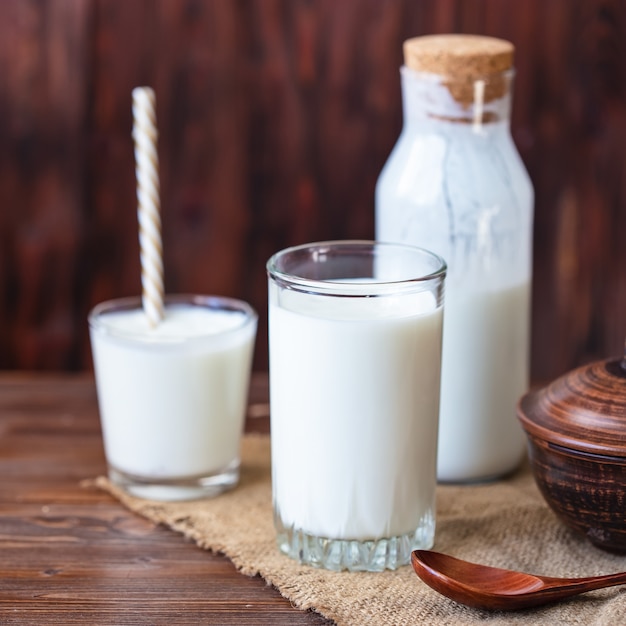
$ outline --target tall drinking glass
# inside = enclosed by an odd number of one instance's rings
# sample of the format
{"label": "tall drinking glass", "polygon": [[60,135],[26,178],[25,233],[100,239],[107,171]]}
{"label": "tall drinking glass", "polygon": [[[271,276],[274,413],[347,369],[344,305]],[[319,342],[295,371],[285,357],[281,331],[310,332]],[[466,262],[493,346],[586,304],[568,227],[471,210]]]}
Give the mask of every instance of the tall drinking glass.
{"label": "tall drinking glass", "polygon": [[376,571],[408,564],[412,549],[431,547],[434,542],[436,467],[445,262],[433,253],[410,246],[362,241],[337,241],[303,245],[278,252],[268,262],[271,431],[273,499],[278,545],[283,552],[305,563],[336,570],[344,569]]}

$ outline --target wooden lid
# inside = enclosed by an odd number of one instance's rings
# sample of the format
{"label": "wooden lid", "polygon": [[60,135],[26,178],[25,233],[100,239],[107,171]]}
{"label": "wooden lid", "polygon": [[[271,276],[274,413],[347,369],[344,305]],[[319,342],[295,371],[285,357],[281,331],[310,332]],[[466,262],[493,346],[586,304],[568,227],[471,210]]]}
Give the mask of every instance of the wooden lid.
{"label": "wooden lid", "polygon": [[526,432],[533,437],[567,448],[590,454],[626,458],[626,355],[623,360],[602,361],[576,369],[553,382],[543,390],[525,395],[518,404],[518,416]]}
{"label": "wooden lid", "polygon": [[436,74],[452,79],[463,79],[467,77],[475,79],[503,72],[513,67],[514,48],[513,44],[505,40],[491,37],[474,35],[447,34],[445,35],[432,35],[413,38],[405,41],[403,47],[405,65],[416,71]]}

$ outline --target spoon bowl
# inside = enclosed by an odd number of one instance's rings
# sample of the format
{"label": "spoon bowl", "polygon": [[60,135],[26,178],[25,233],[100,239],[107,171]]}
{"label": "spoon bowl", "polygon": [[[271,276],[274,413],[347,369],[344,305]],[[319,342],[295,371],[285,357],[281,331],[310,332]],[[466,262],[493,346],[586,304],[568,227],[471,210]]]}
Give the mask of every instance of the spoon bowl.
{"label": "spoon bowl", "polygon": [[417,550],[412,552],[412,565],[419,578],[433,589],[452,600],[471,607],[489,610],[514,610],[538,606],[558,601],[584,592],[622,584],[626,584],[626,572],[582,578],[562,578],[541,576],[473,563],[431,550]]}

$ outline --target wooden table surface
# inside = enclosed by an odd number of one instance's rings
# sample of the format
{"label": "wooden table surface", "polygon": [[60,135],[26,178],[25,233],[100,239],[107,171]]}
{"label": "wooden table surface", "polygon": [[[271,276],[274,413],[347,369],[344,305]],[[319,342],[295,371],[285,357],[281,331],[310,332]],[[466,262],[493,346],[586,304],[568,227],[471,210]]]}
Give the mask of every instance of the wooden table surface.
{"label": "wooden table surface", "polygon": [[[93,378],[89,375],[46,375],[0,372],[0,624],[117,624],[191,624],[318,625],[331,623],[315,613],[298,611],[260,578],[243,577],[226,558],[201,549],[178,534],[131,513],[106,493],[81,486],[81,481],[106,473]],[[267,431],[270,424],[263,408],[267,400],[267,376],[260,374],[253,377],[250,396],[251,409],[247,429]]]}

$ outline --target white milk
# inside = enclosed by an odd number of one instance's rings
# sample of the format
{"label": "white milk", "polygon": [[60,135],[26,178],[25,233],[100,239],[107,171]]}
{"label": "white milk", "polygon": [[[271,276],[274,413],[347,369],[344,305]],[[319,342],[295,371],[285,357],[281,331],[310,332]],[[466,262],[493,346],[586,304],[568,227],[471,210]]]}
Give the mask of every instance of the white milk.
{"label": "white milk", "polygon": [[516,286],[491,290],[464,289],[459,285],[447,291],[444,321],[443,358],[438,465],[438,478],[443,481],[482,479],[496,476],[513,469],[520,463],[525,447],[525,437],[515,415],[515,402],[528,388],[529,376],[528,369],[530,285],[528,281]]}
{"label": "white milk", "polygon": [[344,298],[319,296],[283,289],[270,282],[269,330],[270,336],[270,383],[273,491],[275,509],[283,525],[316,537],[362,541],[414,533],[420,525],[430,524],[430,545],[434,532],[434,488],[436,481],[437,416],[439,407],[439,392],[442,315],[431,293],[367,298]]}
{"label": "white milk", "polygon": [[182,304],[167,306],[164,319],[155,330],[148,328],[147,318],[141,309],[108,313],[98,316],[98,323],[91,325],[92,347],[105,449],[107,461],[115,470],[145,479],[170,479],[207,476],[238,464],[240,439],[243,424],[256,322],[250,323],[243,312],[232,312]]}

